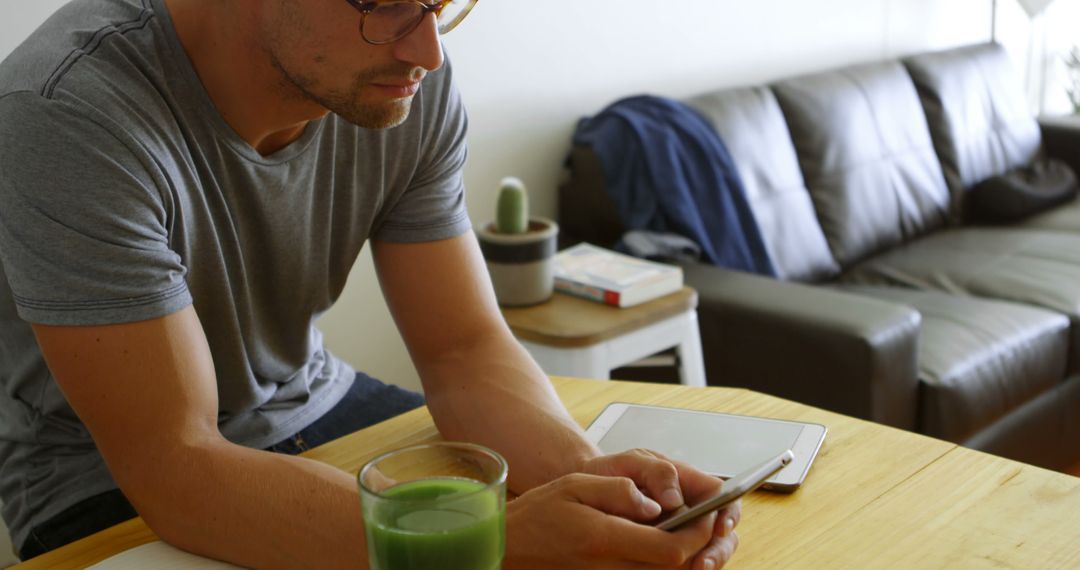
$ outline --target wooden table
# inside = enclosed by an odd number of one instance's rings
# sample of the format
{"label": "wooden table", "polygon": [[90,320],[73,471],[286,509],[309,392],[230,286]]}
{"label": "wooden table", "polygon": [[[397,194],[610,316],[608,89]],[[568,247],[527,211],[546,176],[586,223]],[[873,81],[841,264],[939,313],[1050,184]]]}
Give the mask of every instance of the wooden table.
{"label": "wooden table", "polygon": [[[610,401],[629,401],[823,423],[830,433],[802,488],[791,495],[758,492],[744,500],[744,519],[738,528],[741,544],[732,565],[742,568],[1080,568],[1080,479],[970,450],[948,443],[741,389],[706,388],[554,378],[555,388],[576,419],[585,426]],[[304,455],[355,473],[363,463],[381,451],[439,438],[426,409],[420,409],[314,449]],[[16,567],[20,570],[81,568],[156,537],[137,518]]]}
{"label": "wooden table", "polygon": [[693,288],[683,287],[678,291],[632,307],[618,308],[556,292],[551,299],[541,304],[527,307],[502,307],[501,311],[510,329],[546,373],[554,375],[601,379],[609,379],[612,370],[674,347],[678,357],[680,382],[685,385],[706,386],[706,379],[697,316],[698,294]]}

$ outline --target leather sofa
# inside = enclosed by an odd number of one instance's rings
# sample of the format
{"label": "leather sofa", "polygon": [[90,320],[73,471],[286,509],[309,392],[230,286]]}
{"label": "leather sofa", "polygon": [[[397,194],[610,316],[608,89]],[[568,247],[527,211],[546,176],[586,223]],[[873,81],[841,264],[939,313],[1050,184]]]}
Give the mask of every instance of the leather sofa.
{"label": "leather sofa", "polygon": [[[1080,124],[1067,119],[1038,122],[1031,115],[1007,54],[997,45],[985,44],[832,70],[761,85],[719,90],[685,100],[713,124],[732,156],[779,278],[764,277],[702,264],[685,264],[686,281],[700,293],[699,319],[709,383],[747,387],[1050,468],[1061,469],[1080,461],[1080,200],[1008,224],[978,225],[967,220],[964,199],[979,182],[1052,154],[1080,169]],[[589,147],[576,146],[567,161],[571,176],[560,189],[559,214],[564,244],[583,241],[612,246],[625,230],[606,191],[603,167]]]}

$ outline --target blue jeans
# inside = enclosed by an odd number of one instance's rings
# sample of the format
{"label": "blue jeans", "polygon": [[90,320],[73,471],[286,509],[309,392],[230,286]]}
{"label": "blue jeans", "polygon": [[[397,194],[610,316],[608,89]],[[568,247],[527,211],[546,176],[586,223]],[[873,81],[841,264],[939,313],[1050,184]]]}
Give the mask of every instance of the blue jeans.
{"label": "blue jeans", "polygon": [[[296,434],[268,448],[269,451],[293,455],[424,405],[423,396],[379,381],[363,373],[357,373],[354,382],[342,400],[321,418]],[[24,561],[138,516],[135,510],[118,488],[80,502],[31,530],[26,540],[19,548],[19,556]]]}

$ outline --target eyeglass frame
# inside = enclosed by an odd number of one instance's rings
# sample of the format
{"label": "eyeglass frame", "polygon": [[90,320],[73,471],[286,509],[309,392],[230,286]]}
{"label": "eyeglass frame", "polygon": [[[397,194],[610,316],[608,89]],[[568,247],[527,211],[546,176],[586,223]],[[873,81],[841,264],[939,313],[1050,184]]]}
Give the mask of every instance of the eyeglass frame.
{"label": "eyeglass frame", "polygon": [[[429,13],[434,13],[437,18],[441,15],[441,11],[454,0],[441,0],[433,4],[429,4],[419,0],[391,0],[395,3],[410,3],[420,5],[422,10],[419,18],[405,31],[398,36],[388,40],[378,41],[373,41],[368,38],[364,30],[364,26],[368,15],[374,11],[378,5],[384,3],[371,0],[344,0],[361,14],[361,20],[359,26],[359,31],[362,39],[366,42],[373,45],[386,45],[400,40],[415,31]],[[471,0],[468,6],[452,21],[445,25],[439,26],[438,30],[440,35],[450,32],[467,16],[479,0]]]}

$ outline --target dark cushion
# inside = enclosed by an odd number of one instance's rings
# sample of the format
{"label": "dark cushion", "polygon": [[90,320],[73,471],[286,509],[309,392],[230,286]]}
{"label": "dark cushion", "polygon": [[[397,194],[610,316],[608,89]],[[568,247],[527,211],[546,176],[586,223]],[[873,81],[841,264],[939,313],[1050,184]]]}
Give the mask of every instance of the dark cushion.
{"label": "dark cushion", "polygon": [[1069,320],[1062,314],[1023,305],[930,291],[884,287],[845,287],[844,289],[906,305],[918,310],[923,320],[919,341],[919,361],[920,397],[919,432],[955,442],[963,442],[998,419],[1055,387],[1064,376],[1069,338]]}
{"label": "dark cushion", "polygon": [[791,138],[781,110],[772,92],[764,86],[723,90],[691,98],[687,102],[711,122],[724,142],[736,165],[749,203],[778,275],[782,279],[809,281],[827,279],[837,274],[839,269],[829,250],[800,170]]}
{"label": "dark cushion", "polygon": [[1062,160],[1068,164],[1074,172],[1080,174],[1080,115],[1058,115],[1056,116],[1041,116],[1038,120],[1042,141],[1042,149],[1046,156]]}
{"label": "dark cushion", "polygon": [[947,218],[949,198],[915,87],[903,66],[895,61],[856,66],[787,80],[774,85],[774,91],[788,122],[805,179],[830,248],[842,267],[942,226]]}
{"label": "dark cushion", "polygon": [[[916,289],[941,291],[958,297],[975,296],[1019,303],[1052,310],[1068,317],[1073,327],[1080,327],[1080,234],[1012,228],[981,227],[941,231],[868,260],[851,269],[844,277],[846,283],[900,285]],[[1080,333],[1071,338],[1069,361],[1070,370],[1080,369]]]}
{"label": "dark cushion", "polygon": [[[1080,116],[1060,116],[1058,117],[1043,117],[1039,119],[1041,130],[1044,150],[1047,156],[1063,160],[1072,168],[1074,173],[1080,174]],[[1075,199],[1071,202],[1025,220],[1021,223],[1026,227],[1035,227],[1080,233],[1080,200]]]}
{"label": "dark cushion", "polygon": [[1037,157],[1040,147],[1040,132],[1021,87],[1023,83],[1015,71],[1005,50],[997,44],[981,44],[968,47],[914,56],[904,60],[918,89],[945,177],[953,197],[954,214],[961,215],[963,193],[983,180],[1031,163]]}
{"label": "dark cushion", "polygon": [[1053,208],[1075,198],[1078,189],[1076,175],[1069,166],[1062,161],[1054,159],[1043,159],[1029,166],[1017,168],[1002,175],[992,177],[976,185],[966,196],[965,217],[968,221],[998,223],[1013,222]]}

